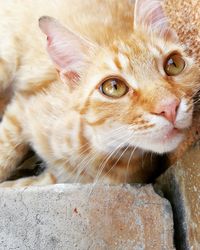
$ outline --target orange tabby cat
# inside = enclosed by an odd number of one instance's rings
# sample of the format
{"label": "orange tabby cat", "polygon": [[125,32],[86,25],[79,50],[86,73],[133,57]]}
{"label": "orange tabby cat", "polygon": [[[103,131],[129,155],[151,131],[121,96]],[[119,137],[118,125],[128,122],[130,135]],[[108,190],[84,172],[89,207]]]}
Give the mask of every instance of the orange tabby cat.
{"label": "orange tabby cat", "polygon": [[[46,170],[39,176],[20,179],[12,182],[4,182],[0,186],[8,186],[39,185],[62,182],[78,181],[83,183],[98,181],[113,183],[144,181],[155,165],[154,157],[147,152],[165,153],[174,150],[184,138],[185,131],[191,126],[193,107],[193,96],[197,90],[199,75],[198,68],[192,58],[188,57],[183,46],[179,44],[175,33],[170,28],[158,0],[137,0],[135,6],[128,0],[119,1],[111,0],[62,0],[58,1],[52,0],[29,0],[28,5],[26,0],[7,1],[1,0],[0,19],[0,80],[1,92],[8,91],[8,87],[13,86],[14,95],[4,114],[0,129],[0,182],[5,181],[12,173],[30,146],[43,158],[47,165]],[[45,37],[40,30],[47,36],[47,54],[45,50]],[[40,18],[38,28],[38,18],[44,15],[53,16]]]}

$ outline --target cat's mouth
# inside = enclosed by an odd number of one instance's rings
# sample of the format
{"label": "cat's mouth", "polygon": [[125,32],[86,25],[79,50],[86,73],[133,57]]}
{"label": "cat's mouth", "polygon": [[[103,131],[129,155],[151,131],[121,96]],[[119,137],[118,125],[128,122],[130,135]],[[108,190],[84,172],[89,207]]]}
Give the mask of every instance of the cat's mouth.
{"label": "cat's mouth", "polygon": [[181,130],[177,128],[175,128],[175,127],[171,129],[164,137],[164,141],[167,141],[172,139],[179,134],[182,134]]}

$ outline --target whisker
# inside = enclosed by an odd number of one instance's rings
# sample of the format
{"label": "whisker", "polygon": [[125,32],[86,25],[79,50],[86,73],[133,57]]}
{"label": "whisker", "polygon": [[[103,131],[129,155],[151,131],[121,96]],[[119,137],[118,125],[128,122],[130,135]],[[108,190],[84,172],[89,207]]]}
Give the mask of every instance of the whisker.
{"label": "whisker", "polygon": [[127,146],[123,151],[120,156],[112,167],[102,176],[102,181],[103,183],[103,179],[107,174],[108,176],[108,174],[117,164],[120,160],[127,150],[128,150],[129,146]]}
{"label": "whisker", "polygon": [[137,148],[138,147],[134,147],[131,153],[127,164],[126,171],[125,183],[127,183],[128,170],[129,170],[130,163],[134,153]]}
{"label": "whisker", "polygon": [[92,194],[94,188],[98,182],[100,176],[105,166],[109,159],[113,156],[120,150],[122,145],[124,144],[122,142],[119,146],[108,155],[104,158],[103,162],[100,164],[98,172],[94,180],[93,184],[89,193]]}
{"label": "whisker", "polygon": [[[77,176],[80,176],[80,173],[86,170],[87,166],[87,164],[89,168],[89,163],[91,163],[94,159],[95,161],[95,159],[98,154],[99,153],[96,153],[92,155],[94,157],[90,158],[90,155],[85,157],[78,165],[76,168],[79,168],[78,174],[79,173]],[[120,135],[122,138],[121,138],[118,136],[118,140],[119,138],[122,139],[124,137],[124,134],[123,137],[122,136],[123,135]],[[113,143],[114,140],[112,140],[108,145]],[[79,177],[77,178],[76,176],[76,180],[80,178]]]}

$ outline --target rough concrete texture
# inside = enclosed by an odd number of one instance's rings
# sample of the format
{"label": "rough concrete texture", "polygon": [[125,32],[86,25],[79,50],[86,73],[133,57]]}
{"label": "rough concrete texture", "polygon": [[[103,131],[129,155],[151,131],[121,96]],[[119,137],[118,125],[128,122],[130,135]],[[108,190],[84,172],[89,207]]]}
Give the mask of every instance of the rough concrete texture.
{"label": "rough concrete texture", "polygon": [[56,185],[44,187],[31,187],[23,189],[0,189],[0,207],[1,211],[0,216],[0,249],[40,250],[85,249],[99,249],[140,250],[144,249],[153,250],[169,250],[173,249],[173,227],[171,206],[168,201],[162,198],[155,193],[151,185],[143,186],[97,186],[93,189],[93,185],[68,185]]}
{"label": "rough concrete texture", "polygon": [[175,235],[176,249],[187,250],[199,250],[200,248],[200,148],[198,143],[197,145],[193,147],[186,153],[182,159],[178,161],[175,165],[168,169],[166,173],[158,179],[158,183],[156,187],[161,188],[165,196],[170,200],[173,207],[175,226]]}

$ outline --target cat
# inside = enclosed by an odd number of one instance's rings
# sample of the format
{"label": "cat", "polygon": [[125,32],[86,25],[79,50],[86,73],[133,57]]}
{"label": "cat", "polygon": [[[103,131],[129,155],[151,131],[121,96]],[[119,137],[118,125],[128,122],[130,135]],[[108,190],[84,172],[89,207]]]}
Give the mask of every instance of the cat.
{"label": "cat", "polygon": [[[9,103],[5,108],[0,126],[0,179],[2,187],[14,187],[32,185],[43,185],[66,182],[96,183],[97,181],[108,183],[145,182],[155,169],[157,153],[161,154],[175,150],[183,139],[186,132],[191,127],[193,110],[193,97],[199,88],[199,69],[193,58],[187,55],[185,47],[179,44],[177,34],[171,29],[163,10],[160,1],[150,0],[138,0],[134,3],[127,0],[120,1],[110,0],[77,0],[73,1],[65,0],[44,0],[16,1],[1,1],[0,18],[0,89],[2,94],[7,91],[12,97]],[[30,146],[44,160],[47,166],[44,172],[38,176],[23,178],[13,181],[6,181],[16,168],[21,159],[27,152]]]}

